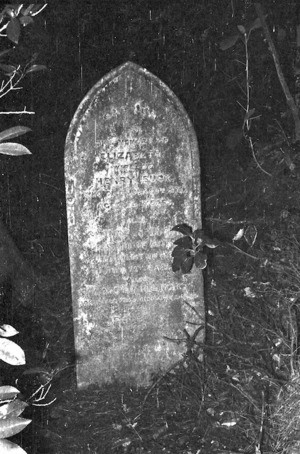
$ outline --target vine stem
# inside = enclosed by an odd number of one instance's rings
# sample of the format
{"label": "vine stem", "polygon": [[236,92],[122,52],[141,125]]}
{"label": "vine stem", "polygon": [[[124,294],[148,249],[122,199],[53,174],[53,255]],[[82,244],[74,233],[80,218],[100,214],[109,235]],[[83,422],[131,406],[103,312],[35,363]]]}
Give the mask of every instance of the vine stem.
{"label": "vine stem", "polygon": [[296,104],[287,84],[281,67],[278,54],[273,41],[267,24],[263,13],[262,8],[260,3],[255,3],[255,8],[258,16],[261,22],[262,27],[270,49],[274,62],[278,77],[284,93],[288,105],[292,113],[295,125],[295,137],[296,141],[300,141],[300,121],[298,111]]}

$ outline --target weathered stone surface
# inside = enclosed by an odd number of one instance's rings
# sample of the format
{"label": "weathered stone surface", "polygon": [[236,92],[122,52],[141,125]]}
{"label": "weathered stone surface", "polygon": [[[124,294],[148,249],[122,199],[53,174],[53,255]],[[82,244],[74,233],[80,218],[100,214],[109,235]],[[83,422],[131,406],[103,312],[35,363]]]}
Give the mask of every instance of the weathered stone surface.
{"label": "weathered stone surface", "polygon": [[[78,387],[83,388],[92,383],[106,383],[116,379],[141,386],[149,384],[151,373],[165,370],[186,351],[186,345],[172,340],[184,339],[183,328],[192,333],[203,322],[204,312],[202,276],[198,269],[180,279],[171,271],[172,242],[180,235],[170,231],[176,224],[185,222],[201,228],[200,188],[200,170],[197,143],[193,127],[182,105],[170,89],[152,74],[129,61],[107,75],[94,86],[82,101],[72,121],[66,141],[65,166],[69,241]],[[204,331],[199,334],[201,341]]]}

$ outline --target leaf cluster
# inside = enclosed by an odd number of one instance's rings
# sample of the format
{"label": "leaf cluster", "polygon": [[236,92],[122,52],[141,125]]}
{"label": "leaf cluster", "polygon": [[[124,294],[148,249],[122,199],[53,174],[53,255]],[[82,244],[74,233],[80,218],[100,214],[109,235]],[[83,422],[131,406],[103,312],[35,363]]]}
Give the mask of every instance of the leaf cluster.
{"label": "leaf cluster", "polygon": [[[15,44],[18,44],[21,31],[21,26],[25,26],[33,22],[33,17],[40,13],[47,5],[31,4],[25,8],[22,4],[7,4],[0,13],[0,36],[6,37]],[[19,65],[2,62],[10,53],[11,49],[5,49],[0,54],[0,70],[8,80],[3,80],[0,89],[0,98],[4,97],[11,91],[19,89],[19,84],[26,74],[46,69],[44,65],[36,64],[37,54],[34,54],[24,68]],[[0,132],[0,154],[19,156],[32,153],[24,146],[20,144],[12,142],[3,142],[24,134],[31,130],[29,127],[17,126]],[[34,113],[29,112],[25,109],[19,114]],[[9,112],[0,112],[1,115]]]}
{"label": "leaf cluster", "polygon": [[[38,54],[35,53],[30,60],[25,66],[26,67],[21,68],[22,65],[9,63],[1,62],[10,52],[10,49],[4,49],[0,54],[0,69],[2,73],[6,76],[10,77],[10,88],[17,85],[25,75],[33,72],[40,71],[46,69],[47,66],[34,63],[37,58]],[[0,90],[1,98],[2,96],[3,88],[5,88],[5,84],[2,83]],[[12,83],[13,79],[17,79],[17,83]]]}
{"label": "leaf cluster", "polygon": [[260,18],[256,18],[254,21],[249,24],[243,25],[238,25],[237,28],[240,33],[238,33],[225,37],[219,44],[221,50],[226,50],[234,46],[239,39],[241,39],[247,42],[250,36],[250,35],[253,30],[261,28],[261,22]]}
{"label": "leaf cluster", "polygon": [[[0,452],[9,452],[17,454],[26,454],[24,450],[14,443],[6,439],[22,431],[32,420],[19,417],[28,405],[26,402],[22,401],[18,398],[19,390],[12,386],[0,386]],[[0,328],[0,359],[11,365],[25,365],[25,355],[23,350],[14,342],[7,338],[19,334],[11,325],[2,325]]]}
{"label": "leaf cluster", "polygon": [[18,137],[32,130],[27,127],[21,126],[17,126],[5,130],[0,132],[0,154],[15,156],[26,155],[31,153],[26,147],[21,144],[13,142],[5,142],[3,141]]}
{"label": "leaf cluster", "polygon": [[31,4],[25,8],[22,4],[7,4],[4,8],[0,14],[0,30],[1,36],[6,36],[9,40],[15,44],[18,44],[21,32],[21,28],[33,23],[33,17],[39,14],[48,4],[40,5],[42,4]]}
{"label": "leaf cluster", "polygon": [[185,223],[179,224],[172,228],[172,231],[176,231],[181,233],[185,236],[174,241],[175,247],[172,253],[173,260],[172,269],[175,273],[181,271],[183,275],[190,273],[194,265],[200,269],[204,269],[207,264],[207,255],[203,250],[204,247],[214,248],[218,246],[219,242],[216,240],[210,238],[204,234],[203,230],[199,229],[193,231],[192,227]]}

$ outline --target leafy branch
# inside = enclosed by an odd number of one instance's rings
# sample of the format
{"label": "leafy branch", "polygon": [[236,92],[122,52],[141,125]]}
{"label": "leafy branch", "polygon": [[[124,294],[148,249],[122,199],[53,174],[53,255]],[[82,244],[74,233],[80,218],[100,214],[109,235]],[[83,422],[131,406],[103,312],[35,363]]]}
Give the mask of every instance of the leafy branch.
{"label": "leafy branch", "polygon": [[[39,14],[47,5],[31,4],[27,7],[23,7],[23,4],[7,4],[0,13],[0,36],[8,39],[15,44],[18,44],[21,32],[21,28],[33,23],[33,17]],[[37,54],[34,54],[28,63],[23,68],[18,64],[5,63],[1,61],[9,55],[11,49],[6,49],[0,53],[0,71],[4,74],[4,78],[1,83],[0,90],[0,99],[4,97],[12,91],[21,89],[20,83],[25,76],[30,73],[46,69],[44,65],[36,64]],[[31,154],[29,150],[23,145],[13,142],[3,142],[21,136],[32,129],[22,126],[18,126],[0,132],[0,153],[2,154],[18,156]],[[13,114],[34,114],[34,112],[27,110],[25,106],[22,111],[2,112],[0,110],[0,115]]]}
{"label": "leafy branch", "polygon": [[192,227],[185,223],[179,224],[172,228],[172,231],[176,231],[181,233],[185,236],[174,241],[175,247],[172,253],[173,258],[172,269],[175,272],[182,272],[182,274],[186,274],[190,273],[194,265],[200,269],[204,269],[207,264],[207,256],[203,249],[206,246],[210,248],[216,248],[219,244],[218,240],[212,239],[205,235],[201,229],[197,229],[193,231]]}
{"label": "leafy branch", "polygon": [[[262,8],[260,3],[255,3],[255,9],[258,16],[253,22],[247,25],[238,25],[237,27],[239,32],[223,39],[220,43],[221,50],[226,50],[232,47],[241,39],[243,41],[245,49],[245,74],[246,96],[246,106],[239,104],[243,109],[245,113],[243,122],[242,131],[243,135],[248,142],[251,150],[254,161],[261,171],[270,176],[272,175],[262,168],[256,158],[252,139],[249,133],[252,121],[255,119],[255,108],[251,108],[250,103],[250,86],[249,63],[249,50],[248,43],[252,32],[256,29],[262,28],[274,61],[276,72],[286,99],[287,104],[292,114],[295,126],[295,141],[300,141],[300,120],[297,106],[288,86],[280,63],[278,54],[270,33],[266,20],[266,15],[263,14]],[[293,168],[293,163],[288,167]]]}
{"label": "leafy branch", "polygon": [[23,4],[7,4],[4,8],[0,14],[0,36],[7,37],[11,41],[16,44],[18,44],[21,32],[21,28],[33,23],[33,17],[37,15],[43,11],[46,7],[47,3],[43,5],[39,4],[31,4],[27,7],[24,7]]}
{"label": "leafy branch", "polygon": [[293,97],[286,82],[279,59],[278,54],[273,41],[266,22],[263,13],[262,8],[260,3],[255,3],[255,8],[261,22],[263,30],[271,51],[275,66],[277,74],[289,108],[290,108],[293,118],[295,126],[295,140],[300,142],[300,120],[297,106]]}
{"label": "leafy branch", "polygon": [[[18,398],[20,391],[16,388],[12,386],[0,386],[0,444],[1,452],[16,452],[20,454],[26,454],[24,450],[14,443],[6,439],[22,431],[31,421],[30,419],[21,418],[20,415],[28,405],[28,404]],[[0,359],[11,365],[25,365],[25,353],[17,344],[9,339],[7,339],[19,333],[11,325],[2,325],[0,328]]]}

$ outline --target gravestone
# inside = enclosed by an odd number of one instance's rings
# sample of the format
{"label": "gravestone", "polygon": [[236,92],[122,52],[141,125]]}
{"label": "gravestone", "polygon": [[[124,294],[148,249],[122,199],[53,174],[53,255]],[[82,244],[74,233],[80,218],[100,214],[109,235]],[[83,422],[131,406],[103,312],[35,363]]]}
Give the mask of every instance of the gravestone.
{"label": "gravestone", "polygon": [[[183,331],[193,333],[204,320],[203,285],[201,272],[197,269],[181,277],[173,273],[171,266],[173,241],[181,235],[170,230],[177,224],[186,223],[194,227],[201,227],[200,182],[200,169],[197,142],[193,127],[181,103],[167,86],[152,74],[133,63],[127,62],[104,77],[90,90],[79,106],[70,126],[66,141],[65,168],[68,228],[78,388],[84,388],[91,384],[105,384],[117,379],[131,385],[146,386],[150,383],[152,373],[163,372],[182,357],[187,348]],[[196,340],[203,341],[204,330],[201,330]]]}

